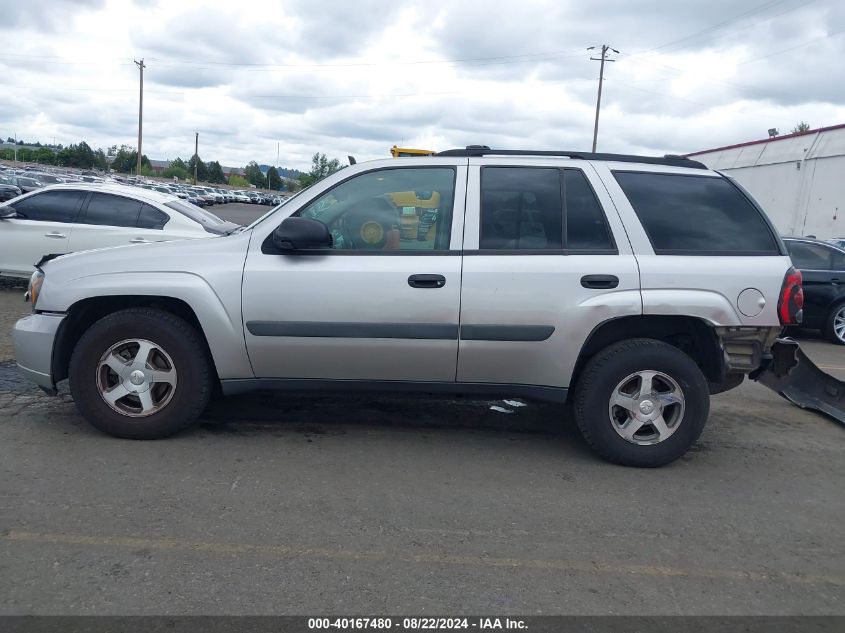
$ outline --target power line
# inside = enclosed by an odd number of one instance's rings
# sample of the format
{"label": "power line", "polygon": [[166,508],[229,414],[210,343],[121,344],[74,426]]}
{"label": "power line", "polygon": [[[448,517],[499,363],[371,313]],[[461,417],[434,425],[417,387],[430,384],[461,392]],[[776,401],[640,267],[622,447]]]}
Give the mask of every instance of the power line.
{"label": "power line", "polygon": [[748,15],[761,11],[774,5],[781,4],[788,0],[769,0],[762,4],[706,28],[683,37],[654,47],[646,50],[629,54],[632,56],[639,56],[647,54],[699,36],[700,35],[716,30],[723,26]]}

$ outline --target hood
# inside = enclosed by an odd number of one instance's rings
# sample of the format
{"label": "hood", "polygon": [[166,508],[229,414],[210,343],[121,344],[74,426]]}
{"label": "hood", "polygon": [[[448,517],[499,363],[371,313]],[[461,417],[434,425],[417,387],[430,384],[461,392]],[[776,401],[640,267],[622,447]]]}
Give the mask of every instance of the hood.
{"label": "hood", "polygon": [[250,234],[249,230],[237,234],[199,239],[189,239],[141,244],[130,244],[58,255],[47,255],[37,264],[52,282],[67,283],[80,278],[106,274],[144,272],[195,272],[209,255],[216,253],[223,257],[231,253],[238,257],[245,256]]}

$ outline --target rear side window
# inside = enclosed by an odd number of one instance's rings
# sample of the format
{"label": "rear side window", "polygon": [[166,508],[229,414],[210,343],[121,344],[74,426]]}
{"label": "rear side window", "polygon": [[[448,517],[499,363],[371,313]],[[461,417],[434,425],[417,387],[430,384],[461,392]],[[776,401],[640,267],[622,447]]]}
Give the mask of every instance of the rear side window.
{"label": "rear side window", "polygon": [[565,240],[567,249],[608,250],[613,249],[614,245],[605,218],[604,213],[588,181],[581,170],[567,169],[563,171],[565,183],[564,190],[566,225],[566,235]]}
{"label": "rear side window", "polygon": [[29,220],[70,223],[75,221],[80,207],[87,192],[81,191],[63,191],[59,190],[40,193],[14,202],[13,207],[24,218]]}
{"label": "rear side window", "polygon": [[170,218],[167,214],[147,204],[143,204],[137,222],[137,227],[144,229],[151,229],[162,230]]}
{"label": "rear side window", "polygon": [[529,168],[485,167],[482,171],[481,194],[481,222],[480,249],[517,250],[558,250],[563,248],[562,202],[559,170],[554,168]]}
{"label": "rear side window", "polygon": [[633,207],[657,254],[708,254],[779,255],[779,249],[771,229],[757,208],[727,178],[643,172],[613,171],[614,176]]}
{"label": "rear side window", "polygon": [[842,270],[845,263],[845,254],[835,249],[819,244],[786,240],[786,246],[795,267],[804,270]]}
{"label": "rear side window", "polygon": [[576,169],[496,167],[485,167],[482,171],[480,248],[500,250],[559,250],[563,249],[613,251],[615,247],[607,225],[604,213],[585,175]]}
{"label": "rear side window", "polygon": [[131,228],[135,228],[142,203],[137,200],[120,196],[98,193],[92,193],[84,215],[79,223],[91,225],[102,225]]}

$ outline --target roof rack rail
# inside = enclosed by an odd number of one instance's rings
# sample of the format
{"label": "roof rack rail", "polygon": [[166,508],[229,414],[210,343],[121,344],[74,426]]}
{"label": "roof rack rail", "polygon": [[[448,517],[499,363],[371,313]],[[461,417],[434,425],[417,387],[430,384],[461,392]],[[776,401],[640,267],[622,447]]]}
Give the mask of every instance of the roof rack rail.
{"label": "roof rack rail", "polygon": [[455,157],[512,156],[538,156],[565,157],[573,159],[603,161],[627,162],[702,169],[708,169],[703,163],[678,155],[666,155],[662,157],[604,153],[597,153],[573,151],[523,150],[499,150],[480,145],[471,145],[463,149],[452,149],[439,152],[434,156]]}

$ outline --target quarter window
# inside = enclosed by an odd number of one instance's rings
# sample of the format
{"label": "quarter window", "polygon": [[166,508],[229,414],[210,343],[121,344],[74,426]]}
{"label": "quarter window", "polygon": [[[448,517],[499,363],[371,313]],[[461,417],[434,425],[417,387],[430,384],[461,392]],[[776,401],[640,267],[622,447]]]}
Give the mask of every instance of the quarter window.
{"label": "quarter window", "polygon": [[92,193],[84,215],[80,223],[91,225],[103,225],[136,228],[139,213],[142,203],[137,200],[120,196],[97,193]]}
{"label": "quarter window", "polygon": [[138,219],[137,224],[137,228],[161,230],[170,219],[167,214],[147,204],[142,204],[141,210]]}
{"label": "quarter window", "polygon": [[615,248],[607,225],[603,211],[589,183],[581,170],[565,169],[564,174],[565,185],[564,191],[566,222],[566,249],[609,250]]}
{"label": "quarter window", "polygon": [[371,251],[396,251],[449,250],[454,192],[455,170],[448,168],[406,168],[379,170],[362,174],[340,184],[322,195],[296,215],[321,221],[328,226],[333,238],[333,249]]}
{"label": "quarter window", "polygon": [[37,194],[14,202],[13,207],[25,219],[39,221],[70,223],[74,222],[86,194],[84,191],[66,191],[57,190]]}
{"label": "quarter window", "polygon": [[657,254],[690,253],[779,255],[779,249],[772,231],[760,212],[727,178],[719,177],[641,172],[613,171],[614,176],[630,202],[649,238]]}

